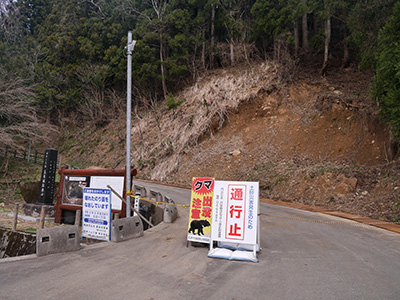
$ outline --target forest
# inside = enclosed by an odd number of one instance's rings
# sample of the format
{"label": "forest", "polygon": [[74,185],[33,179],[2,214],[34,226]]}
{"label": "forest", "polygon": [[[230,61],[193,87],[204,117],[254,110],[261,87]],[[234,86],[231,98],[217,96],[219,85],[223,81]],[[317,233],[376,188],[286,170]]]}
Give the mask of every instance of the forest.
{"label": "forest", "polygon": [[136,44],[133,54],[133,105],[148,106],[163,99],[174,99],[173,93],[194,82],[204,71],[233,66],[252,61],[275,60],[284,64],[288,62],[315,67],[323,77],[332,68],[354,67],[373,70],[375,74],[371,91],[371,101],[376,101],[382,120],[391,125],[395,138],[400,136],[400,1],[393,0],[131,0],[3,0],[0,7],[0,144],[14,146],[24,140],[44,138],[50,124],[60,126],[64,118],[73,118],[79,112],[81,121],[105,120],[115,117],[115,113],[120,111],[126,90],[126,54],[127,34],[130,29]]}

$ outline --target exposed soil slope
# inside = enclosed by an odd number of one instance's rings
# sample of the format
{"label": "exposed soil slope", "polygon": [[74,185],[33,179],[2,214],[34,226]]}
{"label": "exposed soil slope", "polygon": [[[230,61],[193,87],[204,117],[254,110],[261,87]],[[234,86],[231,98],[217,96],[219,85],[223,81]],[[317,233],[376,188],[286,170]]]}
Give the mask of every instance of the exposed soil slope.
{"label": "exposed soil slope", "polygon": [[398,178],[396,174],[397,164],[392,162],[396,154],[393,149],[389,130],[378,121],[376,114],[377,110],[368,98],[371,76],[356,70],[349,69],[324,78],[301,75],[297,81],[286,88],[277,88],[267,91],[262,88],[255,98],[248,102],[244,102],[235,110],[230,112],[222,129],[217,131],[210,129],[209,134],[199,144],[183,155],[178,171],[169,177],[169,181],[188,184],[193,176],[212,176],[221,180],[255,180],[261,182],[262,196],[287,201],[295,201],[312,205],[317,205],[381,219],[398,220],[399,214],[399,203]]}

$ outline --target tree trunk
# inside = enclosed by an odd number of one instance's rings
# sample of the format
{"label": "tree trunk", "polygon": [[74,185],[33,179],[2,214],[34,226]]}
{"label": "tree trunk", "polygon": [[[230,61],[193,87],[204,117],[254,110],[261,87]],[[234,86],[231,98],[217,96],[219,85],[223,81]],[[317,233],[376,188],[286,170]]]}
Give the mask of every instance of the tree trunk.
{"label": "tree trunk", "polygon": [[298,20],[294,21],[294,47],[295,57],[297,57],[299,52],[299,27]]}
{"label": "tree trunk", "polygon": [[206,61],[205,56],[206,48],[205,31],[204,27],[202,33],[203,39],[202,46],[201,61],[203,69],[204,71],[206,68]]}
{"label": "tree trunk", "polygon": [[342,64],[341,68],[344,68],[348,66],[349,62],[349,50],[347,42],[347,33],[348,32],[344,31],[343,46],[343,57]]}
{"label": "tree trunk", "polygon": [[242,42],[244,51],[245,58],[248,63],[249,61],[249,59],[247,51],[246,36],[246,31],[244,31],[243,34]]}
{"label": "tree trunk", "polygon": [[210,68],[212,68],[214,63],[214,52],[215,42],[214,38],[215,30],[215,4],[212,4],[211,7],[212,8],[211,15],[211,43],[210,48],[211,46],[210,57]]}
{"label": "tree trunk", "polygon": [[[302,37],[303,45],[302,43],[303,50],[304,52],[308,52],[309,50],[308,31],[307,16],[307,12],[305,12],[302,17]],[[307,0],[302,0],[302,1],[305,5],[307,2]]]}
{"label": "tree trunk", "polygon": [[281,36],[279,35],[274,34],[274,60],[276,61],[280,61],[281,59],[281,47],[282,45],[281,40]]}
{"label": "tree trunk", "polygon": [[160,30],[160,54],[161,72],[161,76],[163,93],[164,99],[166,99],[167,93],[167,91],[165,79],[164,62],[163,51],[164,51],[162,34]]}
{"label": "tree trunk", "polygon": [[234,48],[234,45],[233,40],[231,40],[230,45],[230,56],[231,66],[234,66],[235,64]]}
{"label": "tree trunk", "polygon": [[327,12],[327,18],[325,21],[325,33],[324,52],[324,59],[323,64],[321,70],[321,75],[326,75],[327,66],[328,66],[329,46],[331,38],[331,25],[330,10],[328,7]]}

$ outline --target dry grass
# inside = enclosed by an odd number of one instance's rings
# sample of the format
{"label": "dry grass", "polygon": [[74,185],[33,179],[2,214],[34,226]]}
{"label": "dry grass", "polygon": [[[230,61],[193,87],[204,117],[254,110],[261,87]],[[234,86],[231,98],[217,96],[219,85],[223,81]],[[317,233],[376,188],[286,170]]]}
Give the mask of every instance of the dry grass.
{"label": "dry grass", "polygon": [[201,137],[205,134],[223,125],[229,111],[237,109],[240,103],[254,99],[261,89],[266,90],[275,89],[279,84],[279,66],[269,62],[254,64],[251,68],[237,68],[227,69],[223,72],[208,73],[198,79],[196,83],[175,96],[176,101],[185,100],[181,105],[174,109],[167,110],[164,102],[154,106],[150,113],[134,120],[133,135],[133,151],[132,156],[138,160],[134,164],[151,169],[149,177],[154,180],[165,180],[170,174],[178,169],[182,154],[188,152],[190,148],[196,145]]}

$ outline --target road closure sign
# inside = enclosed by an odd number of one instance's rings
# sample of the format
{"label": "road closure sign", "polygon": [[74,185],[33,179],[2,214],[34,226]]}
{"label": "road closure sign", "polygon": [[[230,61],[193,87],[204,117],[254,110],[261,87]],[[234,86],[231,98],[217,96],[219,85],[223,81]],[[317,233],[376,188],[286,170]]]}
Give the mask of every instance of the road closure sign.
{"label": "road closure sign", "polygon": [[111,207],[111,189],[89,188],[83,188],[82,223],[82,236],[84,237],[108,241],[110,240]]}
{"label": "road closure sign", "polygon": [[241,182],[219,181],[215,181],[213,205],[212,240],[216,241],[255,245],[257,245],[258,223],[259,187],[259,182]]}

